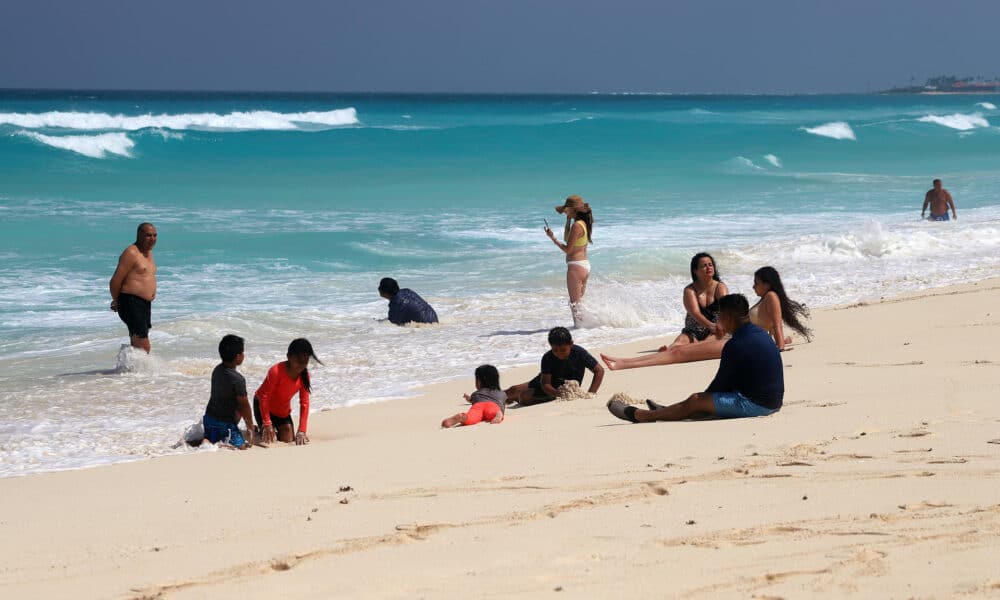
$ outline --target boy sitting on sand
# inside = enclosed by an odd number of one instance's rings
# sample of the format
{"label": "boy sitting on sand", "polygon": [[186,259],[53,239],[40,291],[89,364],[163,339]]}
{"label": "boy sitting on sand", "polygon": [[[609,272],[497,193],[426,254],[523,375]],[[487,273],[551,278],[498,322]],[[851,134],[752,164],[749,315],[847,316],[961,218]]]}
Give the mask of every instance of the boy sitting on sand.
{"label": "boy sitting on sand", "polygon": [[723,348],[717,374],[706,391],[693,394],[681,402],[666,407],[647,399],[648,410],[638,409],[618,399],[611,399],[606,406],[615,417],[635,423],[658,421],[676,421],[699,415],[712,415],[723,418],[767,416],[781,409],[783,398],[783,366],[779,350],[768,332],[750,323],[748,302],[742,294],[729,294],[719,300],[718,324],[723,334],[728,333],[732,336]]}
{"label": "boy sitting on sand", "polygon": [[540,374],[527,383],[517,384],[506,391],[508,403],[518,402],[522,407],[551,401],[557,396],[559,387],[568,381],[575,381],[582,386],[585,370],[589,369],[594,374],[588,392],[593,395],[599,390],[604,374],[604,369],[589,352],[580,346],[574,344],[569,330],[564,327],[556,327],[549,331],[548,339],[551,349],[542,356]]}
{"label": "boy sitting on sand", "polygon": [[[210,397],[203,420],[205,438],[212,443],[222,442],[237,448],[244,449],[250,447],[253,442],[253,433],[252,412],[249,403],[245,379],[236,369],[244,361],[244,338],[230,334],[223,337],[219,344],[218,350],[222,361],[212,372]],[[238,426],[241,416],[246,424],[248,440],[244,438]]]}
{"label": "boy sitting on sand", "polygon": [[460,424],[464,426],[472,425],[485,421],[495,425],[503,421],[507,396],[500,390],[499,379],[499,374],[495,366],[489,365],[481,365],[474,372],[476,391],[471,394],[464,394],[464,399],[472,405],[467,412],[458,413],[442,421],[441,426],[445,428],[450,428]]}

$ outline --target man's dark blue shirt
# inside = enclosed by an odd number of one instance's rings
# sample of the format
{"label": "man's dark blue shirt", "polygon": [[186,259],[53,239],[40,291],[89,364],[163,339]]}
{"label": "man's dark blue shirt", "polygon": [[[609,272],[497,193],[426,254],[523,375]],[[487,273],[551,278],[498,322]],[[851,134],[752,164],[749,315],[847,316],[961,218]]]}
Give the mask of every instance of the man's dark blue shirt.
{"label": "man's dark blue shirt", "polygon": [[425,323],[438,323],[438,318],[433,308],[415,292],[407,288],[402,288],[390,299],[388,310],[388,320],[397,325],[404,325],[410,322]]}
{"label": "man's dark blue shirt", "polygon": [[764,330],[752,324],[748,323],[738,328],[723,348],[720,364],[716,375],[705,392],[729,392],[736,391],[760,406],[772,409],[779,409],[782,405],[784,388],[783,379],[783,368],[780,352],[769,334]]}

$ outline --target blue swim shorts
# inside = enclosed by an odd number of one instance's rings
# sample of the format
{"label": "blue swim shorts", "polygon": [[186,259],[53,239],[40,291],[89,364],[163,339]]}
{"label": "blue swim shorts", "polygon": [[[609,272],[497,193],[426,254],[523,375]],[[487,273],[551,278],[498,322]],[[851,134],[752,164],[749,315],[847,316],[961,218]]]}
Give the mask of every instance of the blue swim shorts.
{"label": "blue swim shorts", "polygon": [[231,423],[218,420],[204,414],[203,419],[203,423],[205,431],[205,438],[214,443],[223,442],[238,448],[244,445],[245,441],[236,423]]}
{"label": "blue swim shorts", "polygon": [[712,395],[716,416],[724,418],[737,418],[766,416],[776,412],[780,409],[772,409],[761,406],[755,403],[738,392],[714,392]]}
{"label": "blue swim shorts", "polygon": [[944,213],[940,215],[929,214],[928,220],[933,221],[950,221],[950,216],[948,212]]}

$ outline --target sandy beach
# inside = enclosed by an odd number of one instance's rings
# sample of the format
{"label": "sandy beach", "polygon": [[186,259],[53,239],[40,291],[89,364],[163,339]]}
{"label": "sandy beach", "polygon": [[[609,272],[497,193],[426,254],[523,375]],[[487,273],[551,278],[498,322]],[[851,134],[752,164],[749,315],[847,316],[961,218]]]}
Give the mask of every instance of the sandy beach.
{"label": "sandy beach", "polygon": [[[440,430],[439,420],[461,409],[472,379],[430,387],[417,398],[317,413],[311,418],[312,445],[195,454],[0,480],[0,596],[7,598],[202,598],[233,594],[246,598],[318,598],[577,597],[937,598],[999,596],[1000,484],[1000,278],[871,303],[813,311],[814,341],[783,354],[786,381],[785,408],[774,416],[755,419],[631,425],[613,418],[603,405],[615,391],[671,402],[706,387],[718,361],[608,373],[598,397],[509,410],[504,424]],[[624,355],[651,350],[664,340],[649,340],[600,350]],[[501,372],[504,386],[529,379],[537,369],[528,367]]]}

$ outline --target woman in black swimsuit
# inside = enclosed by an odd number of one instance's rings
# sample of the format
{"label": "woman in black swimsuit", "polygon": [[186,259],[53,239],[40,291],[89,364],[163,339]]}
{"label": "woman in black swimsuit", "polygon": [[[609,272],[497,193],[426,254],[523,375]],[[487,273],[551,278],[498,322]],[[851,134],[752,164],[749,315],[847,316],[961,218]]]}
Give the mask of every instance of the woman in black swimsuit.
{"label": "woman in black swimsuit", "polygon": [[[682,345],[704,341],[716,332],[717,328],[716,322],[719,298],[728,294],[728,287],[720,280],[713,256],[703,252],[695,255],[691,260],[690,269],[693,283],[683,289],[683,303],[687,312],[684,328],[670,346]],[[665,351],[669,346],[663,346],[658,350]]]}
{"label": "woman in black swimsuit", "polygon": [[624,358],[601,354],[602,360],[610,370],[614,370],[706,360],[720,357],[725,340],[716,337],[717,327],[716,323],[719,299],[729,293],[728,288],[719,278],[713,257],[706,253],[699,253],[692,258],[690,268],[693,282],[685,287],[683,293],[683,303],[687,312],[684,329],[670,345],[660,346],[659,352],[633,358]]}

